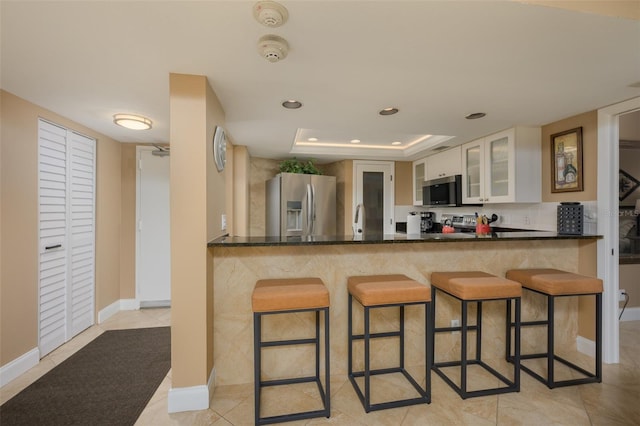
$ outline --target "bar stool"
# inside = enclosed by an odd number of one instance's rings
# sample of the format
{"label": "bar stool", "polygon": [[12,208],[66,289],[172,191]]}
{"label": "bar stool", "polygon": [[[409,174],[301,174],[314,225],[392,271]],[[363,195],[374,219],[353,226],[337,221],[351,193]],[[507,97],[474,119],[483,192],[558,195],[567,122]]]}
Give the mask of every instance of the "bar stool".
{"label": "bar stool", "polygon": [[[254,315],[254,387],[255,409],[255,425],[261,425],[319,417],[330,417],[330,372],[329,331],[329,292],[320,278],[291,278],[289,279],[267,279],[257,281],[252,296],[252,304]],[[315,376],[270,380],[261,380],[261,349],[267,347],[304,345],[315,344]],[[261,391],[263,387],[302,383],[307,382],[316,382],[324,409],[265,417],[260,416]],[[299,313],[302,312],[315,312],[315,338],[269,341],[262,341],[262,318],[266,315]],[[325,391],[322,384],[320,374],[320,311],[324,316],[324,327]]]}
{"label": "bar stool", "polygon": [[[403,275],[373,275],[348,277],[348,338],[349,342],[348,353],[348,376],[366,412],[431,402],[431,383],[430,376],[431,362],[429,348],[431,337],[431,328],[429,322],[430,302],[431,298],[428,287]],[[413,377],[405,370],[405,326],[404,322],[405,306],[423,305],[425,309],[425,386],[424,390]],[[418,396],[410,398],[371,404],[371,376],[388,374],[401,373],[417,392]],[[395,337],[399,338],[399,366],[395,367],[378,369],[371,369],[371,339]],[[375,333],[370,333],[370,310],[389,307],[399,307],[399,331]],[[364,334],[353,335],[353,298],[364,308]],[[363,340],[364,346],[364,370],[353,372],[353,346],[354,340]],[[356,377],[364,377],[364,392],[356,381]]]}
{"label": "bar stool", "polygon": [[[457,327],[434,327],[434,343],[431,349],[435,351],[435,333],[461,331],[461,353],[460,360],[433,363],[433,370],[464,399],[474,397],[514,392],[520,392],[520,306],[522,290],[519,283],[483,272],[475,271],[461,272],[432,272],[431,277],[431,283],[433,307],[431,321],[435,325],[436,309],[436,290],[458,299],[461,303],[461,325]],[[507,378],[482,360],[482,310],[483,302],[506,300],[506,318],[505,322],[507,335],[511,332],[509,326],[511,322],[511,301],[515,301],[515,347],[513,381]],[[478,365],[505,384],[505,386],[481,389],[472,391],[468,390],[467,370],[469,365]],[[468,359],[467,352],[467,337],[468,331],[476,331],[475,359]],[[460,366],[460,386],[449,378],[442,368]],[[476,303],[476,325],[468,325],[468,307],[469,303]]]}
{"label": "bar stool", "polygon": [[[547,319],[542,321],[522,321],[521,326],[547,326],[547,351],[543,353],[521,355],[521,359],[547,358],[547,374],[546,378],[524,365],[521,366],[523,370],[552,389],[558,387],[597,382],[602,382],[602,300],[603,282],[599,279],[555,269],[515,269],[507,271],[506,278],[522,283],[523,289],[546,296],[547,306]],[[590,372],[559,356],[555,353],[554,334],[554,305],[556,297],[581,296],[590,296],[595,296],[596,311],[595,324],[596,331],[595,372]],[[587,377],[564,380],[555,380],[554,361],[558,361],[573,370]]]}

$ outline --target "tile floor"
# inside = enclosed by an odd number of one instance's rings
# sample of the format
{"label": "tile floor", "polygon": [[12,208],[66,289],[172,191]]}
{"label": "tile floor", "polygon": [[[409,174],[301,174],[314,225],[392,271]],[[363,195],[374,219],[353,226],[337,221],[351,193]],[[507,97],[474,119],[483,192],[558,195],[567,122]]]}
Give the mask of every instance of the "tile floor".
{"label": "tile floor", "polygon": [[[620,331],[621,345],[621,364],[603,366],[603,383],[577,386],[550,390],[523,372],[521,380],[521,392],[462,400],[437,375],[433,375],[432,404],[392,409],[366,414],[346,377],[334,376],[331,381],[332,416],[329,420],[324,418],[287,423],[293,425],[335,424],[340,425],[591,425],[640,425],[640,321],[621,323]],[[194,412],[167,414],[167,401],[171,372],[169,372],[135,425],[253,425],[253,388],[251,384],[219,387],[215,389],[210,409]],[[146,309],[138,311],[126,311],[118,313],[102,324],[92,327],[47,356],[35,367],[0,390],[0,404],[6,401],[100,334],[105,330],[162,326],[170,323],[170,309]],[[316,391],[299,384],[286,398],[300,407],[317,404]],[[268,411],[278,406],[283,399],[281,395],[275,396],[265,392],[263,404]]]}

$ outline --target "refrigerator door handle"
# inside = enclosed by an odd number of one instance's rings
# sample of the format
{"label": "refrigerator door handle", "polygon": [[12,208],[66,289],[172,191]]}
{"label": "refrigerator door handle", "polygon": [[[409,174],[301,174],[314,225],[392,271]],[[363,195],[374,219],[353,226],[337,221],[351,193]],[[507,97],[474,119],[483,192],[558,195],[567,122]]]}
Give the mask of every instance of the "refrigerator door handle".
{"label": "refrigerator door handle", "polygon": [[311,189],[311,217],[310,230],[309,235],[314,235],[315,233],[316,215],[316,195],[315,186],[316,185],[312,184],[310,185]]}
{"label": "refrigerator door handle", "polygon": [[311,235],[313,219],[313,192],[311,184],[307,184],[306,199],[306,213],[307,225],[305,229],[305,235]]}

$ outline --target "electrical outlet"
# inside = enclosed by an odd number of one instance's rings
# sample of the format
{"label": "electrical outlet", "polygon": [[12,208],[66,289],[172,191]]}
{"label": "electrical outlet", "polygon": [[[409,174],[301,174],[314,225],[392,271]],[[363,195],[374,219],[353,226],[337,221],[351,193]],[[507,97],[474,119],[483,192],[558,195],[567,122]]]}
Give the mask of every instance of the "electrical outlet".
{"label": "electrical outlet", "polygon": [[526,214],[523,218],[523,222],[525,225],[529,225],[531,224],[530,217],[527,215]]}
{"label": "electrical outlet", "polygon": [[221,230],[225,231],[227,227],[226,214],[222,214],[221,217]]}
{"label": "electrical outlet", "polygon": [[[451,327],[459,327],[460,325],[460,321],[457,319],[452,319],[451,322]],[[457,334],[460,332],[456,331],[452,331],[452,334]]]}
{"label": "electrical outlet", "polygon": [[619,295],[618,300],[619,298],[619,302],[624,302],[625,300],[625,298],[626,290],[622,289],[619,289],[618,293]]}

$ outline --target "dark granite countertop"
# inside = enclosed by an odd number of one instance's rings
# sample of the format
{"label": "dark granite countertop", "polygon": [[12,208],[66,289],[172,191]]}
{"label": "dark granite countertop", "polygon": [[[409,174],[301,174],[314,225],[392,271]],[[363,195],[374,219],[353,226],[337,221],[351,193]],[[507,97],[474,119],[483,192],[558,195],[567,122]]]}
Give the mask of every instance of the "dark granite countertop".
{"label": "dark granite countertop", "polygon": [[364,237],[347,235],[307,237],[292,237],[286,238],[265,236],[247,237],[236,237],[226,236],[218,238],[209,242],[207,247],[241,247],[264,246],[297,246],[320,245],[369,244],[435,243],[442,242],[475,242],[536,240],[601,239],[600,235],[567,235],[544,231],[523,231],[521,232],[495,232],[485,235],[477,235],[473,233],[455,233],[451,234],[433,233],[427,233],[419,235],[396,234],[374,235]]}

